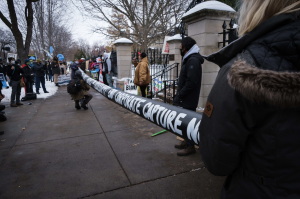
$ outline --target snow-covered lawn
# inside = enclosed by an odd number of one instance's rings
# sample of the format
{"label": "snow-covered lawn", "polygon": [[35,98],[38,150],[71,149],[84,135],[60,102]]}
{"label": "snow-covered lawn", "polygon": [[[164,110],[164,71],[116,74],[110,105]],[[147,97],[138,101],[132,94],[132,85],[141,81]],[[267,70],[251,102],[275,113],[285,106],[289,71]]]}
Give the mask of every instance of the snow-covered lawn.
{"label": "snow-covered lawn", "polygon": [[[45,86],[47,90],[50,93],[44,93],[42,87],[39,90],[40,94],[37,94],[37,98],[40,99],[40,98],[44,99],[49,97],[53,95],[57,92],[58,87],[55,86],[54,82],[49,81],[45,81]],[[5,98],[0,102],[5,103],[10,102],[11,95],[11,91],[12,91],[11,87],[8,88],[10,89],[2,88],[2,92],[5,96]],[[25,96],[25,89],[23,88],[21,88],[21,98]],[[34,93],[36,92],[35,85],[33,85],[33,89]]]}

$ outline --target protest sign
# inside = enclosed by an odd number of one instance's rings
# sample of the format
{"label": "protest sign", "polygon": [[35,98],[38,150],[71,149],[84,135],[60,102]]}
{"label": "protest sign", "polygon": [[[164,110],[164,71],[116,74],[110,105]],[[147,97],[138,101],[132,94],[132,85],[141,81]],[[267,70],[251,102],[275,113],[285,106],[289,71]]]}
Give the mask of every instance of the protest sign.
{"label": "protest sign", "polygon": [[71,79],[70,74],[66,74],[68,75],[62,75],[58,76],[58,84],[63,85],[67,85],[70,81]]}
{"label": "protest sign", "polygon": [[129,78],[125,80],[124,83],[124,92],[137,95],[137,87],[138,86],[134,85],[134,83],[133,79]]}
{"label": "protest sign", "polygon": [[162,54],[169,54],[169,43],[168,45],[167,41],[170,36],[165,36],[163,47]]}

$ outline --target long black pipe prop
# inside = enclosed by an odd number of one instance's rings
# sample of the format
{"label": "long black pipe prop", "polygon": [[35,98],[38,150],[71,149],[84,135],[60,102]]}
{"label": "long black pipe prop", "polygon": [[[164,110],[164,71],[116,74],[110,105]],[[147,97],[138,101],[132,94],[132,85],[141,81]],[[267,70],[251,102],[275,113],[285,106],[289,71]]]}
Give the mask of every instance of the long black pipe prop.
{"label": "long black pipe prop", "polygon": [[202,114],[198,113],[185,109],[173,106],[160,102],[152,100],[138,96],[129,94],[112,88],[91,78],[80,69],[83,80],[93,88],[112,101],[122,106],[130,111],[134,113],[173,133],[178,136],[185,138],[193,142],[198,145],[200,141],[199,128],[200,123],[202,118]]}

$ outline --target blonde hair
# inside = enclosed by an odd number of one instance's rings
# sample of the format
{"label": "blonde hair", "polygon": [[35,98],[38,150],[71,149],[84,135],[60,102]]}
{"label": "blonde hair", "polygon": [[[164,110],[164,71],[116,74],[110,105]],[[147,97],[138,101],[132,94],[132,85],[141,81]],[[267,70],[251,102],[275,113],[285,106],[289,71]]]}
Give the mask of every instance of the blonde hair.
{"label": "blonde hair", "polygon": [[300,0],[241,0],[240,3],[241,3],[238,23],[239,23],[239,31],[238,29],[239,36],[242,36],[251,31],[260,24],[264,21],[273,16],[286,13],[291,13],[300,10]]}

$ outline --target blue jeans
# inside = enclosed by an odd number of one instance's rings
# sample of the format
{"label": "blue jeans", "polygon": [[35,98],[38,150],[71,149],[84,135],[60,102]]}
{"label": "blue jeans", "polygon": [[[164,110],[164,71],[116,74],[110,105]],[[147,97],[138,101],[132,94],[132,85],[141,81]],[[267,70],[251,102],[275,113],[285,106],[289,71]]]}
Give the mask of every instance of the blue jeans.
{"label": "blue jeans", "polygon": [[51,72],[51,74],[50,74],[49,72],[48,76],[49,74],[49,81],[54,81],[54,77]]}
{"label": "blue jeans", "polygon": [[112,79],[112,78],[114,74],[113,72],[110,72],[110,76],[107,72],[106,74],[106,78],[108,83],[111,88],[113,88]]}
{"label": "blue jeans", "polygon": [[45,78],[43,77],[36,77],[36,93],[39,93],[40,82],[42,85],[43,91],[46,92],[45,83]]}

